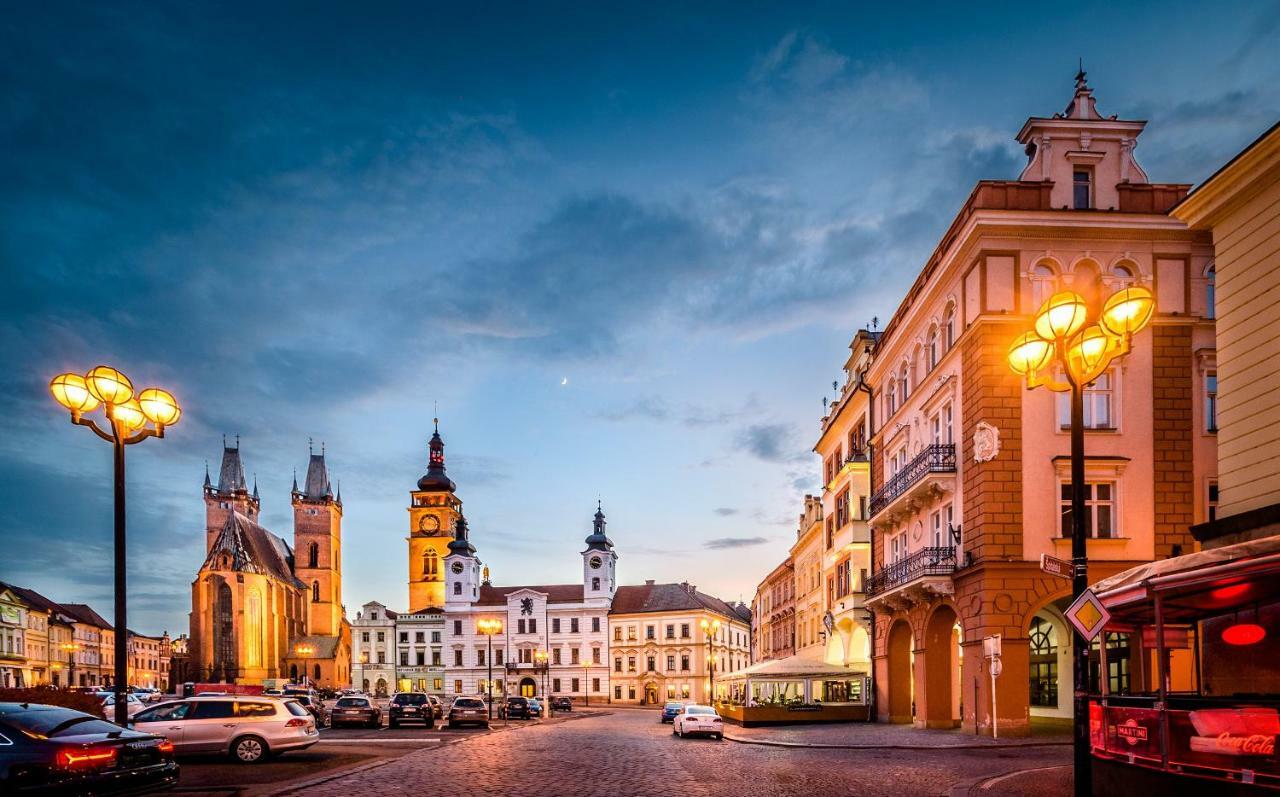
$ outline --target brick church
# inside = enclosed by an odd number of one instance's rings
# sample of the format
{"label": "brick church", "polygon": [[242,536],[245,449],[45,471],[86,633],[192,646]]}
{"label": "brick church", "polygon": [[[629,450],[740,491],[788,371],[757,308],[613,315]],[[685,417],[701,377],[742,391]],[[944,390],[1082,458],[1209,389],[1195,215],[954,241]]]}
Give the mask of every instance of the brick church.
{"label": "brick church", "polygon": [[190,649],[194,681],[256,684],[273,678],[307,681],[317,686],[341,687],[350,683],[351,633],[341,600],[341,495],[332,490],[324,454],[311,453],[302,489],[295,478],[291,498],[294,514],[293,545],[260,525],[260,501],[256,479],[251,492],[245,478],[238,438],[234,447],[225,445],[216,486],[206,471],[203,493],[206,510],[206,557],[192,586]]}

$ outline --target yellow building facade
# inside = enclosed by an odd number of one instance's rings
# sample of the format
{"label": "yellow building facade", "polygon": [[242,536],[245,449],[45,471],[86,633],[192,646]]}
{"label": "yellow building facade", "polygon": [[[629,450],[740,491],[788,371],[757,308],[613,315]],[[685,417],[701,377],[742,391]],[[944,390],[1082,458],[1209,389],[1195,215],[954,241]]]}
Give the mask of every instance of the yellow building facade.
{"label": "yellow building facade", "polygon": [[455,494],[456,486],[446,473],[443,441],[439,433],[437,420],[429,446],[428,472],[418,480],[417,489],[411,492],[411,502],[409,507],[408,570],[410,613],[417,613],[429,609],[441,609],[446,605],[444,559],[449,554],[448,545],[454,539],[456,526],[462,515],[462,503]]}

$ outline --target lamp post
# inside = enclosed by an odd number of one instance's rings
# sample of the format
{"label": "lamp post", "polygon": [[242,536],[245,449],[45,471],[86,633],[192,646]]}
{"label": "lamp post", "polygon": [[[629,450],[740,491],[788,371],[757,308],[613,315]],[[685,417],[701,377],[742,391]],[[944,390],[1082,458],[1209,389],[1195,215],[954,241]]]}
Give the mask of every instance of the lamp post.
{"label": "lamp post", "polygon": [[[547,693],[547,677],[548,673],[547,662],[549,657],[546,651],[538,650],[534,654],[534,658],[537,665],[542,671],[543,677],[543,691],[544,699],[549,700],[549,696]],[[549,705],[548,707],[548,717],[549,715]]]}
{"label": "lamp post", "polygon": [[718,619],[708,621],[705,617],[699,622],[706,638],[707,648],[708,688],[708,705],[714,705],[714,673],[715,669],[713,657],[713,645],[714,635],[718,633],[721,625]]}
{"label": "lamp post", "polygon": [[[1052,295],[1036,313],[1033,330],[1016,337],[1008,352],[1008,362],[1013,371],[1026,379],[1028,390],[1042,385],[1056,392],[1070,392],[1072,589],[1073,600],[1088,589],[1085,502],[1083,390],[1103,373],[1115,359],[1130,353],[1133,335],[1149,324],[1154,311],[1154,296],[1146,287],[1127,287],[1116,292],[1105,301],[1095,320],[1090,324],[1090,307],[1084,297],[1072,291],[1061,291]],[[1087,698],[1088,685],[1089,643],[1077,632],[1074,637],[1073,674],[1074,685],[1073,720],[1074,793],[1079,797],[1088,797],[1092,787]],[[1058,379],[1058,373],[1064,374],[1065,382]]]}
{"label": "lamp post", "polygon": [[68,682],[67,687],[75,686],[75,662],[74,658],[75,652],[82,648],[78,643],[70,642],[72,643],[64,643],[60,645],[61,649],[67,652],[68,666]]}
{"label": "lamp post", "polygon": [[[148,388],[135,395],[132,382],[121,371],[101,364],[84,374],[66,373],[53,377],[49,386],[55,400],[70,412],[72,423],[90,428],[98,437],[114,446],[114,522],[115,704],[115,722],[121,725],[127,724],[127,686],[128,637],[126,591],[125,446],[138,443],[149,437],[163,438],[166,427],[177,423],[181,415],[181,409],[172,394],[159,388]],[[84,416],[102,406],[106,423],[102,427],[93,419]]]}
{"label": "lamp post", "polygon": [[296,655],[302,658],[303,662],[302,675],[303,673],[303,684],[310,686],[314,686],[310,678],[308,670],[309,666],[307,662],[310,656],[314,654],[315,648],[308,644],[300,644],[295,646],[294,650]]}
{"label": "lamp post", "polygon": [[589,707],[590,681],[589,683],[589,668],[587,663],[584,659],[583,666],[584,674],[583,681],[584,707]]}
{"label": "lamp post", "polygon": [[486,636],[488,641],[488,652],[486,662],[488,673],[486,688],[488,697],[488,711],[489,719],[493,720],[493,708],[492,704],[493,690],[492,668],[493,662],[493,650],[492,641],[494,635],[502,632],[503,624],[501,620],[496,618],[483,618],[477,621],[477,631]]}
{"label": "lamp post", "polygon": [[359,675],[360,681],[360,690],[363,694],[367,692],[366,681],[364,677],[365,673],[365,668],[369,661],[369,654],[366,652],[362,652],[359,659],[360,671]]}

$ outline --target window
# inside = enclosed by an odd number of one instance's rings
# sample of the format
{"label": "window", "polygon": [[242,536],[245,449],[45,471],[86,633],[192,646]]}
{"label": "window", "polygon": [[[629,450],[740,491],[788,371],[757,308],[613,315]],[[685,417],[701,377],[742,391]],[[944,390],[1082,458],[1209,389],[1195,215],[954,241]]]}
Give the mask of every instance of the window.
{"label": "window", "polygon": [[312,587],[312,598],[313,602],[320,602],[320,586],[318,581],[314,581]]}
{"label": "window", "polygon": [[622,673],[622,659],[619,657],[615,657],[614,662],[614,671],[618,673]]}
{"label": "window", "polygon": [[434,576],[438,575],[438,555],[433,549],[429,549],[424,552],[423,576]]}
{"label": "window", "polygon": [[552,622],[552,627],[551,629],[552,633],[560,633],[561,629],[560,624],[560,618],[553,618],[551,622]]}
{"label": "window", "polygon": [[370,640],[370,632],[365,631],[361,633],[362,642],[368,643]]}
{"label": "window", "polygon": [[529,633],[533,634],[537,633],[537,622],[535,618],[529,618],[528,625]]}
{"label": "window", "polygon": [[591,679],[591,690],[594,694],[600,692],[600,679],[597,677]]}
{"label": "window", "polygon": [[680,667],[681,671],[690,671],[690,658],[687,654],[681,656],[681,665]]}
{"label": "window", "polygon": [[952,302],[947,305],[944,315],[942,334],[943,338],[943,351],[948,351],[952,348],[955,338],[955,304]]}
{"label": "window", "polygon": [[462,586],[461,582],[455,582],[453,586],[453,595],[462,595]]}
{"label": "window", "polygon": [[1057,708],[1058,704],[1058,654],[1056,640],[1056,631],[1051,623],[1037,616],[1033,618],[1029,631],[1030,647],[1030,665],[1029,670],[1030,692],[1030,704],[1033,706]]}
{"label": "window", "polygon": [[385,642],[385,633],[379,630],[376,635],[377,642],[381,643]]}
{"label": "window", "polygon": [[614,627],[614,641],[622,641],[622,630],[621,626],[616,626],[618,627]]}
{"label": "window", "polygon": [[909,367],[908,363],[904,362],[901,367],[898,384],[899,392],[899,404],[904,406],[910,395],[909,384]]}
{"label": "window", "polygon": [[651,625],[646,626],[645,638],[648,640],[652,640],[656,638],[656,633],[655,626]]}
{"label": "window", "polygon": [[522,634],[526,633],[526,622],[523,618],[518,620],[518,624],[517,633]]}
{"label": "window", "polygon": [[601,582],[599,577],[593,577],[591,581],[591,588],[594,592],[600,590],[601,586]]}
{"label": "window", "polygon": [[656,669],[656,657],[651,655],[647,657],[646,662],[647,667],[646,668],[646,672],[654,672]]}
{"label": "window", "polygon": [[462,635],[462,620],[454,620],[454,629],[453,631],[454,635]]}
{"label": "window", "polygon": [[462,679],[455,679],[454,684],[454,692],[459,695],[462,691]]}
{"label": "window", "polygon": [[635,672],[636,668],[636,658],[633,656],[629,656],[627,659],[627,668],[628,672]]}
{"label": "window", "polygon": [[592,647],[592,663],[597,665],[601,664],[601,653],[600,648],[596,647]]}
{"label": "window", "polygon": [[579,691],[580,687],[580,680],[577,678],[571,678],[571,687],[570,691],[575,693]]}
{"label": "window", "polygon": [[828,549],[832,548],[834,544],[834,518],[828,518],[825,523],[825,547]]}
{"label": "window", "polygon": [[503,664],[504,656],[504,652],[501,648],[494,651],[494,666],[500,666]]}
{"label": "window", "polygon": [[835,523],[837,528],[842,528],[850,522],[850,514],[849,510],[850,498],[850,492],[847,487],[836,496],[835,509],[836,514]]}
{"label": "window", "polygon": [[1212,319],[1216,318],[1216,267],[1210,266],[1206,272],[1206,303],[1205,318]]}
{"label": "window", "polygon": [[845,559],[837,564],[836,569],[836,598],[848,595],[851,591],[851,563],[849,559]]}
{"label": "window", "polygon": [[[1119,538],[1119,531],[1116,527],[1115,496],[1115,484],[1111,482],[1090,482],[1085,484],[1085,526],[1086,536],[1093,538],[1108,539]],[[1061,487],[1061,536],[1070,538],[1072,529],[1071,506],[1071,485],[1064,482]]]}
{"label": "window", "polygon": [[1217,480],[1213,480],[1208,483],[1207,498],[1207,519],[1211,522],[1215,521],[1219,499],[1219,489]]}
{"label": "window", "polygon": [[580,660],[579,655],[579,649],[575,647],[570,649],[570,664],[578,664]]}
{"label": "window", "polygon": [[438,650],[433,650],[431,656],[431,662],[432,666],[438,667],[442,665],[442,661],[441,652]]}
{"label": "window", "polygon": [[[1114,429],[1113,416],[1113,402],[1114,388],[1112,372],[1108,371],[1100,375],[1083,390],[1084,429],[1109,430]],[[1071,424],[1070,411],[1070,393],[1058,393],[1058,405],[1059,423],[1062,429],[1069,429]]]}
{"label": "window", "polygon": [[931,371],[937,366],[939,359],[939,330],[937,325],[932,325],[929,330],[926,347],[926,361],[928,370]]}
{"label": "window", "polygon": [[318,561],[319,547],[317,543],[311,542],[308,548],[308,566],[311,568],[318,568]]}
{"label": "window", "polygon": [[1091,173],[1087,170],[1078,170],[1073,172],[1073,204],[1075,209],[1088,209],[1092,207],[1091,202]]}
{"label": "window", "polygon": [[896,410],[896,380],[891,376],[888,381],[885,396],[887,415],[892,415]]}
{"label": "window", "polygon": [[557,647],[552,650],[553,663],[557,665],[561,664],[561,649]]}
{"label": "window", "polygon": [[618,700],[622,699],[622,686],[615,686],[614,691],[614,699]]}
{"label": "window", "polygon": [[477,650],[477,666],[486,666],[486,650],[482,648]]}
{"label": "window", "polygon": [[1205,382],[1206,399],[1205,408],[1206,431],[1211,432],[1218,432],[1217,415],[1217,401],[1218,391],[1216,371],[1211,371],[1206,375]]}
{"label": "window", "polygon": [[1030,282],[1030,307],[1026,309],[1031,313],[1035,313],[1056,290],[1056,276],[1052,267],[1042,263],[1034,266],[1029,276]]}
{"label": "window", "polygon": [[570,632],[575,634],[579,632],[579,619],[575,617],[570,619]]}
{"label": "window", "polygon": [[666,658],[666,669],[669,671],[675,671],[675,655],[668,655]]}
{"label": "window", "polygon": [[937,548],[945,547],[946,543],[949,542],[946,538],[946,532],[942,525],[943,515],[941,511],[936,511],[932,513],[931,520],[932,532],[931,541],[932,547]]}
{"label": "window", "polygon": [[559,692],[561,689],[561,680],[558,678],[554,678],[552,681],[552,692]]}
{"label": "window", "polygon": [[592,617],[592,633],[599,633],[601,629],[601,618],[597,616],[598,617]]}
{"label": "window", "polygon": [[408,632],[399,632],[399,642],[403,644],[407,644],[409,640],[408,637]]}
{"label": "window", "polygon": [[1112,269],[1113,283],[1113,290],[1119,290],[1131,287],[1137,282],[1135,269],[1131,265],[1119,264]]}
{"label": "window", "polygon": [[890,539],[890,549],[889,562],[894,563],[898,562],[906,558],[908,553],[908,541],[906,531],[894,535]]}
{"label": "window", "polygon": [[687,623],[682,623],[681,626],[681,631],[680,636],[683,638],[690,638],[690,625]]}
{"label": "window", "polygon": [[409,662],[409,656],[407,651],[400,651],[400,665],[406,667],[408,666]]}

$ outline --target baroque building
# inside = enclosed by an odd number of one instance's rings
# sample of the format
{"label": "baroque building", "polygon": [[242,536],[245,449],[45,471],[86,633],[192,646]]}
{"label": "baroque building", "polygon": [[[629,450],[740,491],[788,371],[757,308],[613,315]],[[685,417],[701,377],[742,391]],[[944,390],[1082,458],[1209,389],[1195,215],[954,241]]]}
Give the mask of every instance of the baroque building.
{"label": "baroque building", "polygon": [[303,489],[293,486],[294,546],[260,525],[260,499],[257,487],[247,488],[238,440],[234,447],[225,446],[216,487],[206,473],[203,491],[206,510],[206,557],[192,586],[189,654],[193,679],[233,683],[260,683],[265,679],[307,680],[317,685],[340,686],[350,683],[350,631],[341,602],[341,497],[332,491],[324,455],[311,453]]}

